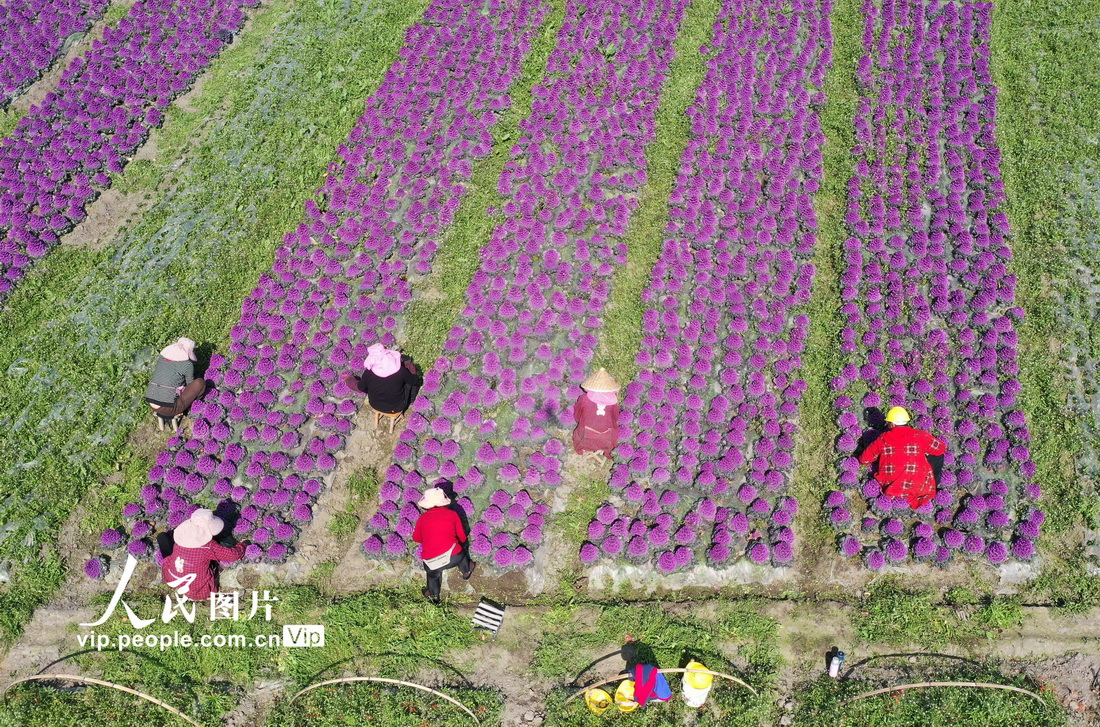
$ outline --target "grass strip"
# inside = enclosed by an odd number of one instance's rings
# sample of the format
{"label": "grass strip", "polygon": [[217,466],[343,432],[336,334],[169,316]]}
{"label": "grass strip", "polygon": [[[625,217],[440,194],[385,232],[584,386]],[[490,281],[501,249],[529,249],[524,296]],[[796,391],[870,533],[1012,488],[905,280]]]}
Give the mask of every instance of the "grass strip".
{"label": "grass strip", "polygon": [[[841,702],[877,688],[901,684],[933,680],[927,673],[927,663],[922,662],[916,667],[922,671],[882,681],[860,678],[838,680],[823,676],[799,689],[799,703],[793,724],[808,727],[945,727],[962,724],[990,727],[1014,727],[1025,724],[1036,727],[1059,727],[1066,724],[1064,714],[1052,692],[1047,692],[1045,704],[1041,704],[1026,695],[1000,690],[954,687],[893,692],[857,701],[842,707]],[[980,666],[940,669],[936,681],[974,681],[1015,686],[1037,692],[1042,688],[1031,679],[1023,676],[1010,677],[1002,673],[997,664],[991,662]],[[888,666],[899,668],[897,659]]]}
{"label": "grass strip", "polygon": [[624,240],[627,247],[627,264],[616,273],[605,309],[604,322],[593,366],[605,368],[623,384],[633,380],[637,372],[635,360],[643,335],[641,320],[647,306],[642,303],[642,292],[650,280],[653,267],[659,258],[669,217],[670,199],[682,156],[690,137],[690,120],[686,112],[696,98],[696,91],[706,75],[706,58],[699,49],[710,40],[721,6],[720,0],[695,0],[688,8],[680,31],[674,43],[675,52],[661,94],[655,117],[655,138],[646,151],[648,183],[641,191]]}
{"label": "grass strip", "polygon": [[[190,152],[169,191],[114,243],[98,250],[59,247],[16,292],[0,325],[0,421],[6,433],[0,444],[0,499],[0,519],[9,524],[0,555],[14,562],[11,584],[0,596],[0,643],[11,644],[32,611],[58,589],[64,573],[56,543],[58,529],[92,482],[105,478],[127,459],[127,437],[146,408],[141,399],[153,354],[170,339],[185,333],[197,340],[223,346],[241,300],[270,262],[282,236],[301,216],[300,203],[319,185],[339,143],[345,139],[367,96],[377,87],[404,39],[401,30],[419,18],[427,2],[384,2],[357,9],[350,3],[306,4],[277,0],[244,37],[216,60],[192,111],[172,110],[163,131],[163,148],[172,154]],[[97,490],[93,512],[114,512],[101,505],[136,489],[143,467],[128,467],[132,479]],[[206,123],[201,144],[187,149],[197,130]]]}
{"label": "grass strip", "polygon": [[1095,199],[1086,200],[1089,220],[1075,220],[1071,203],[1081,192],[1078,172],[1100,164],[1100,116],[1100,70],[1095,61],[1095,49],[1100,43],[1100,3],[1096,0],[1045,0],[1038,2],[999,0],[993,13],[991,71],[999,91],[997,131],[1008,201],[1005,210],[1012,226],[1010,271],[1018,276],[1017,301],[1027,313],[1019,327],[1021,402],[1029,421],[1032,454],[1044,495],[1041,504],[1048,516],[1040,543],[1045,573],[1033,586],[1034,595],[1078,611],[1096,604],[1100,590],[1085,570],[1078,538],[1069,534],[1083,519],[1093,521],[1097,512],[1096,483],[1079,478],[1075,464],[1087,449],[1096,449],[1082,441],[1082,421],[1067,404],[1069,386],[1063,365],[1066,344],[1079,342],[1060,317],[1071,317],[1088,330],[1095,325],[1096,305],[1075,277],[1071,260],[1080,250],[1073,231],[1095,227],[1100,207]]}
{"label": "grass strip", "polygon": [[[322,687],[303,696],[293,705],[281,700],[264,724],[268,727],[296,727],[307,724],[311,727],[340,727],[349,724],[349,719],[360,719],[362,724],[376,723],[390,727],[467,727],[473,723],[469,716],[458,707],[434,695],[413,688],[375,683],[349,683]],[[494,690],[438,686],[438,691],[455,699],[472,712],[483,726],[499,724],[504,705],[502,695]]]}
{"label": "grass strip", "polygon": [[1019,625],[1023,619],[1023,611],[1018,597],[984,596],[964,587],[949,588],[942,600],[939,591],[931,589],[910,590],[902,587],[898,578],[889,576],[871,584],[853,617],[855,634],[866,644],[889,644],[903,647],[916,645],[923,649],[936,649],[951,643],[970,643],[997,638],[1000,632]]}
{"label": "grass strip", "polygon": [[[224,724],[226,715],[239,706],[258,678],[287,680],[287,696],[312,683],[341,676],[347,672],[414,680],[418,671],[426,665],[447,666],[438,660],[451,649],[470,647],[478,639],[466,622],[445,605],[426,609],[415,590],[381,590],[331,603],[313,588],[284,586],[270,593],[280,600],[272,604],[270,621],[262,610],[250,619],[251,602],[242,597],[238,620],[210,620],[207,605],[198,603],[193,625],[178,615],[167,625],[158,619],[138,633],[117,615],[93,632],[111,639],[108,649],[83,653],[67,663],[87,674],[150,693],[205,725]],[[19,687],[0,708],[0,723],[29,727],[87,726],[136,727],[153,724],[183,725],[155,706],[103,687],[63,693],[34,684]],[[418,695],[402,693],[402,701],[370,699],[373,690],[361,686],[333,694],[321,721],[308,720],[309,724],[343,724],[332,705],[354,707],[374,703],[384,715]],[[117,648],[117,636],[172,637],[176,631],[197,641],[204,636],[226,638],[222,647]],[[312,624],[326,624],[325,646],[308,648],[268,647],[270,635],[281,636],[283,624]],[[303,724],[312,715],[287,706],[285,696],[278,701],[271,724]],[[151,596],[126,596],[137,615],[147,618],[161,612],[163,601]],[[501,707],[499,695],[479,690],[461,701],[490,705],[483,714],[494,715],[490,697]],[[421,725],[423,718],[416,722],[379,720],[377,725]],[[75,632],[65,653],[78,650]],[[433,702],[425,695],[415,703],[428,708]],[[430,714],[446,717],[443,710],[431,710]],[[432,718],[429,724],[452,724]],[[264,645],[258,645],[257,636],[265,638]],[[259,724],[255,715],[247,724]],[[96,600],[103,606],[106,595]]]}
{"label": "grass strip", "polygon": [[468,194],[456,214],[453,224],[443,233],[431,272],[417,286],[419,293],[407,309],[405,329],[408,333],[399,343],[402,350],[425,368],[430,368],[441,354],[444,341],[465,304],[467,287],[480,265],[479,251],[489,241],[494,226],[503,218],[496,212],[497,206],[508,200],[497,192],[497,185],[505,166],[512,158],[510,142],[519,137],[519,122],[531,114],[532,88],[544,75],[549,57],[554,48],[565,14],[565,0],[550,0],[551,10],[544,21],[541,33],[535,37],[511,94],[512,103],[490,131],[493,137],[492,153],[473,164]]}
{"label": "grass strip", "polygon": [[843,259],[843,243],[848,236],[843,218],[847,199],[847,183],[854,167],[850,154],[855,142],[854,117],[859,95],[856,85],[855,72],[861,53],[862,15],[857,0],[834,0],[831,17],[833,39],[833,65],[826,74],[824,90],[826,101],[820,115],[825,141],[823,151],[824,178],[813,200],[819,223],[814,259],[816,271],[812,299],[803,312],[811,319],[800,373],[808,384],[799,406],[800,437],[797,443],[791,489],[800,505],[796,518],[801,569],[806,573],[816,573],[822,562],[835,557],[834,535],[821,518],[822,498],[826,492],[835,488],[836,477],[833,465],[835,458],[834,441],[838,433],[828,384],[843,366],[838,337],[843,324],[839,311],[841,304],[838,277]]}

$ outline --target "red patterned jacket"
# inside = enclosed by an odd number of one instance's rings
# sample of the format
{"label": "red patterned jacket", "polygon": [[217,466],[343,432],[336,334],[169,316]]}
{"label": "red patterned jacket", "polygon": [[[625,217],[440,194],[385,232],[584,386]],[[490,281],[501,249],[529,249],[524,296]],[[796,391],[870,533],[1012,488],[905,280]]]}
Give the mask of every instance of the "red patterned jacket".
{"label": "red patterned jacket", "polygon": [[162,576],[166,584],[174,588],[182,595],[191,600],[199,601],[204,600],[216,589],[215,574],[212,567],[216,561],[235,562],[243,556],[245,549],[245,543],[239,543],[232,547],[224,547],[212,541],[198,548],[189,548],[174,544],[172,554],[162,561]]}
{"label": "red patterned jacket", "polygon": [[875,475],[876,479],[885,486],[885,495],[906,498],[914,509],[926,503],[935,495],[936,489],[932,469],[925,456],[945,454],[946,446],[943,441],[922,430],[907,426],[895,426],[879,436],[859,457],[860,464],[867,465],[878,459],[878,469]]}

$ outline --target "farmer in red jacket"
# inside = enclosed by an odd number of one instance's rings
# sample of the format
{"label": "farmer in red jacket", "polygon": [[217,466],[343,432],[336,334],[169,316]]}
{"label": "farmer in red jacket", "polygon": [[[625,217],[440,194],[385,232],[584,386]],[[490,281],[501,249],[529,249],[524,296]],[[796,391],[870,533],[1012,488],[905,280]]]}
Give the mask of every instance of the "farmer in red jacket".
{"label": "farmer in red jacket", "polygon": [[424,596],[435,603],[439,603],[443,569],[458,567],[464,581],[469,579],[475,566],[470,560],[463,545],[468,540],[461,521],[456,512],[449,507],[450,501],[444,489],[434,486],[426,492],[417,505],[424,511],[418,519],[412,534],[413,541],[422,545],[421,556],[426,572],[427,586],[423,591]]}
{"label": "farmer in red jacket", "polygon": [[199,601],[207,599],[216,589],[217,561],[235,562],[243,556],[246,546],[243,541],[232,547],[224,547],[212,539],[224,529],[224,521],[208,509],[199,508],[174,530],[172,552],[162,560],[162,576],[165,583],[190,600]]}
{"label": "farmer in red jacket", "polygon": [[875,478],[884,485],[885,494],[892,497],[906,498],[914,510],[927,503],[935,496],[937,483],[929,457],[941,462],[947,447],[943,441],[920,429],[907,426],[911,415],[902,407],[892,407],[886,415],[887,428],[859,457],[860,465],[868,465],[878,459],[878,467]]}
{"label": "farmer in red jacket", "polygon": [[576,454],[596,453],[601,452],[610,460],[612,451],[618,443],[618,418],[619,412],[617,395],[620,385],[605,369],[601,368],[586,379],[581,386],[584,391],[576,401],[573,412],[576,425],[572,437]]}

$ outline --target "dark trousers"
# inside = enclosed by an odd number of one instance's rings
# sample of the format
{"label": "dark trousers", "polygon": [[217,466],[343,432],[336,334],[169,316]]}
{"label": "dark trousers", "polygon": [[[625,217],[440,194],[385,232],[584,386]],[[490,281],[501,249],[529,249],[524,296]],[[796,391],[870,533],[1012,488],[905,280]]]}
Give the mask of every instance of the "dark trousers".
{"label": "dark trousers", "polygon": [[440,594],[442,581],[442,571],[451,568],[458,567],[461,573],[469,573],[471,566],[469,558],[465,549],[462,549],[459,553],[453,554],[449,563],[440,568],[433,570],[428,569],[427,564],[425,567],[427,582],[427,589],[432,598],[438,598]]}
{"label": "dark trousers", "polygon": [[166,419],[170,419],[187,412],[194,401],[203,395],[206,389],[206,383],[204,378],[196,378],[182,390],[172,405],[163,405],[158,407],[153,410],[155,414]]}
{"label": "dark trousers", "polygon": [[926,455],[926,458],[932,469],[935,483],[938,488],[938,482],[940,482],[944,465],[944,455],[940,454],[941,455]]}

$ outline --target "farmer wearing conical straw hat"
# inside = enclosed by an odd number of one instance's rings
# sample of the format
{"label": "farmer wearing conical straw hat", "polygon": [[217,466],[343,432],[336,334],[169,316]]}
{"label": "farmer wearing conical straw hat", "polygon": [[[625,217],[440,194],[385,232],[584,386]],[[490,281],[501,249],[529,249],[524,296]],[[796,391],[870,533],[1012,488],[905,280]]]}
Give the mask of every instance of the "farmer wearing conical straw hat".
{"label": "farmer wearing conical straw hat", "polygon": [[941,462],[946,449],[945,443],[924,430],[908,426],[911,417],[905,408],[896,405],[886,413],[886,430],[860,455],[859,460],[862,465],[868,465],[877,460],[879,465],[874,477],[884,485],[884,491],[887,496],[905,498],[913,509],[920,507],[935,497],[937,484],[930,458]]}
{"label": "farmer wearing conical straw hat", "polygon": [[584,392],[578,399],[574,408],[576,427],[573,433],[574,450],[579,454],[591,452],[603,452],[607,458],[611,458],[611,451],[616,446],[618,438],[618,414],[617,395],[620,385],[604,368],[589,376],[582,384]]}

